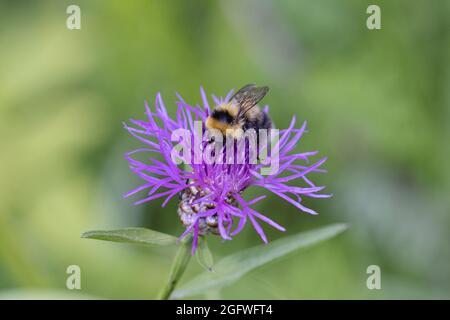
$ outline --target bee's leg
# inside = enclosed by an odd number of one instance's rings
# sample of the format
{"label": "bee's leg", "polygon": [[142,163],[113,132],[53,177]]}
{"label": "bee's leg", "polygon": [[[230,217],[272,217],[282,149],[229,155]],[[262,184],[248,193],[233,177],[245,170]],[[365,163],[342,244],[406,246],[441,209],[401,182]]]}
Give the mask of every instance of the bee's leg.
{"label": "bee's leg", "polygon": [[[182,200],[184,192],[185,192],[185,189],[181,190],[178,194],[179,198],[179,200]],[[186,179],[186,184],[189,184],[189,179]]]}
{"label": "bee's leg", "polygon": [[183,198],[184,190],[183,190],[179,192],[178,195],[180,202]]}
{"label": "bee's leg", "polygon": [[212,143],[215,142],[215,138],[213,135],[208,142],[208,143]]}

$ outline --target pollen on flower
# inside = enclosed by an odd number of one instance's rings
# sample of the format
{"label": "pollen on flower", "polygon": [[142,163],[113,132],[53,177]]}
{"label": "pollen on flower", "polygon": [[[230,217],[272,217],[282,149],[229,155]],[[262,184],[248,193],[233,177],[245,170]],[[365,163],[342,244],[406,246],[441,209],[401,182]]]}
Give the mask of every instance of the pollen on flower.
{"label": "pollen on flower", "polygon": [[[143,143],[144,147],[126,153],[125,157],[129,163],[130,170],[143,180],[143,184],[125,194],[125,198],[145,191],[145,196],[134,203],[141,204],[163,197],[162,207],[172,199],[179,199],[178,216],[185,229],[179,239],[192,232],[193,238],[192,253],[196,250],[199,236],[211,234],[218,235],[225,240],[230,240],[241,231],[249,222],[264,242],[268,240],[260,223],[263,222],[280,231],[285,231],[284,227],[252,208],[254,204],[266,198],[261,196],[248,200],[244,197],[245,189],[256,186],[265,189],[291,204],[298,209],[309,214],[316,214],[315,210],[305,207],[302,203],[303,197],[318,198],[327,198],[331,195],[319,193],[326,187],[315,185],[308,176],[315,172],[325,172],[321,167],[326,158],[311,163],[310,158],[316,155],[318,151],[311,151],[298,153],[294,150],[306,130],[306,121],[300,128],[296,129],[294,116],[288,128],[280,130],[276,145],[278,152],[267,157],[278,157],[279,171],[265,177],[258,172],[268,164],[260,162],[256,163],[210,163],[206,161],[190,163],[189,170],[182,165],[174,163],[171,156],[177,143],[188,149],[191,141],[199,137],[194,122],[199,120],[204,124],[211,111],[205,92],[201,88],[202,106],[190,106],[180,96],[175,117],[170,117],[159,93],[156,98],[154,110],[145,102],[147,120],[129,120],[134,126],[124,125],[130,134]],[[172,134],[179,129],[188,130],[191,140],[182,142],[172,140]],[[213,96],[214,105],[219,105],[227,101],[232,96],[232,91],[223,99]],[[226,158],[226,152],[224,148],[215,151],[219,157]],[[200,134],[204,134],[206,129],[203,124]],[[185,163],[189,161],[180,155]],[[267,105],[263,111],[268,112]],[[144,156],[137,157],[138,153]]]}

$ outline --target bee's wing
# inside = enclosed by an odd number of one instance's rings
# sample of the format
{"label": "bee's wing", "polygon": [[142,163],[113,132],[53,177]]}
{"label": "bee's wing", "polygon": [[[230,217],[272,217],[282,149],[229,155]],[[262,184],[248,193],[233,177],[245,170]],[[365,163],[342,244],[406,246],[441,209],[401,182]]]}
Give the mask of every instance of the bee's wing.
{"label": "bee's wing", "polygon": [[229,101],[233,101],[233,100],[237,102],[241,100],[247,91],[248,91],[252,89],[256,88],[256,85],[254,84],[248,84],[238,90],[229,100]]}
{"label": "bee's wing", "polygon": [[240,119],[252,108],[261,100],[262,100],[269,90],[268,86],[258,87],[254,84],[250,84],[245,86],[236,92],[230,99],[231,102],[239,107],[239,110],[237,118]]}

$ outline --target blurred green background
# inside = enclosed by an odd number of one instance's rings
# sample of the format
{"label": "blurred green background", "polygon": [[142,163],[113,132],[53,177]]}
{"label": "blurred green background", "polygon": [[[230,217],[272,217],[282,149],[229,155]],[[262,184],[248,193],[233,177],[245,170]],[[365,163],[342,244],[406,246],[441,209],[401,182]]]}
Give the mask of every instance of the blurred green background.
{"label": "blurred green background", "polygon": [[[330,199],[307,199],[307,205],[321,212],[319,216],[304,215],[273,195],[255,207],[288,228],[287,235],[335,222],[348,222],[351,227],[345,234],[305,251],[296,253],[256,270],[220,292],[220,298],[282,298],[286,299],[337,298],[450,298],[450,167],[448,163],[450,156],[450,0],[385,1],[335,0],[303,1],[105,1],[2,1],[0,10],[0,298],[154,298],[167,277],[175,248],[152,248],[82,239],[79,234],[87,230],[139,226],[177,235],[182,232],[174,202],[162,210],[158,201],[135,207],[132,200],[120,197],[140,181],[129,172],[123,153],[141,145],[122,129],[121,121],[144,117],[143,101],[160,91],[173,115],[176,91],[192,104],[200,102],[199,88],[202,84],[209,93],[223,94],[250,81],[271,86],[265,102],[271,106],[271,114],[278,128],[286,127],[293,115],[308,121],[309,130],[298,149],[319,151],[330,158],[326,164],[329,174],[313,176],[335,195]],[[261,242],[250,226],[233,241],[224,243],[212,236],[209,242],[216,259]],[[67,265],[80,265],[82,290],[75,292],[65,289]],[[366,289],[366,267],[379,264],[382,272],[382,290]],[[366,29],[367,5],[378,4],[381,8],[382,30]],[[66,7],[72,3],[81,7],[81,30],[66,29]],[[203,270],[192,262],[183,281]],[[284,235],[266,228],[272,241]]]}

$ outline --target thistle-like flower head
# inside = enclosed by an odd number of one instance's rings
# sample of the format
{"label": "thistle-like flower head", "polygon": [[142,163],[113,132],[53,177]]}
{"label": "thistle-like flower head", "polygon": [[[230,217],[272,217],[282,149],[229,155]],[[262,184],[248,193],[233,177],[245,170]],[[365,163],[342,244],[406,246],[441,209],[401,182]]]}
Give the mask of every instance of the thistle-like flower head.
{"label": "thistle-like flower head", "polygon": [[[141,204],[159,198],[163,199],[162,206],[166,205],[171,199],[179,201],[178,215],[185,229],[179,239],[192,232],[193,236],[192,252],[195,252],[199,237],[210,233],[219,235],[225,240],[230,240],[243,229],[249,221],[263,241],[267,243],[267,238],[260,223],[264,222],[281,231],[286,231],[283,227],[251,207],[266,196],[261,196],[248,200],[243,192],[250,187],[260,187],[285,200],[300,210],[310,214],[317,213],[302,204],[302,197],[325,198],[331,195],[318,193],[325,187],[316,185],[306,176],[313,172],[325,172],[319,167],[327,160],[324,158],[314,163],[310,163],[309,157],[316,155],[317,151],[298,153],[293,152],[306,129],[306,122],[299,128],[295,128],[296,120],[294,116],[289,127],[280,131],[269,152],[265,161],[237,163],[230,163],[226,161],[194,161],[196,141],[201,141],[197,146],[202,152],[211,144],[202,138],[206,130],[204,125],[197,126],[198,123],[203,124],[211,111],[205,92],[201,89],[202,105],[193,106],[188,104],[178,95],[177,109],[175,117],[170,117],[160,94],[157,94],[153,109],[145,102],[146,120],[130,119],[131,125],[123,124],[129,133],[143,143],[143,147],[124,154],[132,172],[143,180],[143,184],[125,194],[125,198],[145,191],[146,196],[134,203]],[[277,171],[267,175],[260,173],[277,156]],[[231,154],[224,147],[214,150],[215,159],[224,159]],[[215,106],[229,100],[232,91],[224,99],[212,96]],[[186,140],[175,134],[181,130],[188,133]],[[183,154],[175,152],[181,148],[192,151]],[[268,112],[267,105],[263,112]]]}

